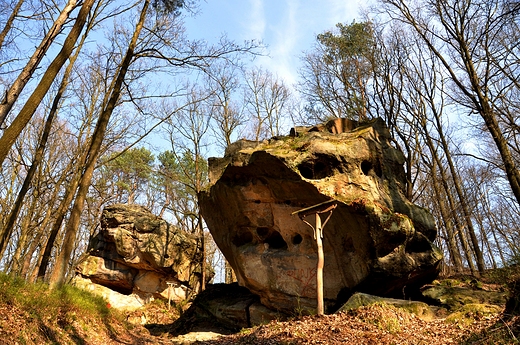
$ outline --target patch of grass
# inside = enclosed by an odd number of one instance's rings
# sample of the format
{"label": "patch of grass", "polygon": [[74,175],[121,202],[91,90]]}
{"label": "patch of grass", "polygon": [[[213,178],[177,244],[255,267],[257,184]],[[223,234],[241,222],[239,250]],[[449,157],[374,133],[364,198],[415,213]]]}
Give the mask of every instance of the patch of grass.
{"label": "patch of grass", "polygon": [[296,296],[297,300],[297,304],[294,310],[295,317],[300,318],[305,315],[305,309],[302,307],[300,297],[299,295]]}
{"label": "patch of grass", "polygon": [[23,279],[4,274],[0,274],[0,299],[6,302],[16,304],[34,313],[38,314],[44,310],[48,317],[57,317],[60,312],[64,310],[68,312],[80,311],[83,314],[105,317],[109,315],[110,309],[106,302],[102,297],[94,295],[86,291],[69,285],[65,285],[58,289],[54,290],[49,289],[48,284],[42,282],[32,283],[28,283]]}
{"label": "patch of grass", "polygon": [[81,334],[86,335],[96,329],[109,334],[113,334],[111,323],[115,320],[121,321],[125,317],[120,313],[114,312],[103,298],[69,285],[65,285],[57,289],[50,289],[48,284],[41,282],[29,283],[20,278],[0,273],[0,307],[5,310],[13,310],[8,324],[0,324],[0,328],[9,327],[9,331],[15,337],[10,340],[18,339],[19,344],[62,344],[68,344],[71,338],[82,339]]}
{"label": "patch of grass", "polygon": [[253,333],[253,330],[254,332],[255,328],[242,328],[239,332],[240,335],[247,335]]}

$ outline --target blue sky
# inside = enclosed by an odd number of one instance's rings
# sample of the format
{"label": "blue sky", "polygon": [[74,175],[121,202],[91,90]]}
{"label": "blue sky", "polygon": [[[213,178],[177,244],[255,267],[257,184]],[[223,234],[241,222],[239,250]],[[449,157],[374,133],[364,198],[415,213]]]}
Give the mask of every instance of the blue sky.
{"label": "blue sky", "polygon": [[289,85],[293,85],[297,81],[301,52],[311,49],[317,34],[334,27],[337,22],[349,23],[358,18],[358,10],[361,5],[361,0],[264,0],[207,0],[199,2],[200,13],[193,18],[188,18],[186,24],[188,36],[194,39],[204,39],[210,42],[215,42],[224,32],[230,39],[240,42],[253,39],[262,40],[268,47],[269,57],[260,57],[255,63],[260,65],[276,74]]}

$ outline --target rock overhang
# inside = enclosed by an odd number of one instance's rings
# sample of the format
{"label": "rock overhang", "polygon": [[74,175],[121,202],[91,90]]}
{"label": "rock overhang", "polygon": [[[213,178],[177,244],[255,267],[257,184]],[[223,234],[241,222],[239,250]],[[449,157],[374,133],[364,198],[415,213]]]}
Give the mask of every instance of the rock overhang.
{"label": "rock overhang", "polygon": [[[210,160],[211,187],[199,196],[202,213],[216,242],[236,272],[239,283],[260,296],[263,303],[270,307],[287,310],[294,307],[295,302],[310,306],[315,304],[316,293],[315,282],[317,256],[312,229],[291,213],[328,200],[334,200],[338,205],[324,231],[325,266],[324,270],[325,298],[330,304],[346,289],[354,290],[361,286],[368,292],[390,293],[415,280],[434,278],[442,256],[432,243],[436,235],[435,223],[429,212],[404,198],[405,179],[402,153],[390,145],[388,131],[381,120],[375,120],[344,133],[312,132],[290,137],[279,138],[258,144],[245,141],[236,143],[223,158]],[[383,277],[389,277],[391,289],[371,286],[371,281],[378,285]]]}

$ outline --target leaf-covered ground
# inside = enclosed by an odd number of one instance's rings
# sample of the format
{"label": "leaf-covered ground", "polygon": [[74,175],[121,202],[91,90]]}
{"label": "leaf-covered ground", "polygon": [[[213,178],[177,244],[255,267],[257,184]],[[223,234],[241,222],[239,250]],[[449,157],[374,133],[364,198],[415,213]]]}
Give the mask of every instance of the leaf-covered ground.
{"label": "leaf-covered ground", "polygon": [[389,306],[375,305],[361,308],[355,311],[323,316],[308,316],[300,319],[287,322],[275,322],[233,335],[224,336],[214,340],[196,343],[217,345],[236,344],[347,344],[373,345],[408,344],[412,345],[461,344],[513,344],[517,343],[513,330],[518,330],[519,322],[518,318],[504,320],[502,314],[486,315],[466,315],[467,319],[449,322],[443,319],[431,320],[422,320],[406,311]]}
{"label": "leaf-covered ground", "polygon": [[[274,322],[228,335],[219,335],[207,332],[177,336],[171,331],[172,325],[179,315],[179,310],[162,302],[152,303],[142,310],[131,313],[124,313],[114,310],[101,298],[71,287],[52,292],[43,284],[28,284],[21,280],[0,275],[0,345],[81,344],[87,345],[114,344],[142,345],[169,344],[202,344],[215,345],[238,344],[394,344],[432,345],[441,344],[519,344],[520,316],[512,316],[503,312],[493,313],[486,310],[471,311],[458,314],[456,318],[440,318],[422,319],[404,310],[383,304],[378,304],[332,315],[303,317],[284,322]],[[512,296],[517,296],[514,310],[518,311],[520,303],[520,287],[518,275],[506,271],[507,285],[503,280],[495,286],[507,287]],[[492,286],[483,284],[482,289]]]}

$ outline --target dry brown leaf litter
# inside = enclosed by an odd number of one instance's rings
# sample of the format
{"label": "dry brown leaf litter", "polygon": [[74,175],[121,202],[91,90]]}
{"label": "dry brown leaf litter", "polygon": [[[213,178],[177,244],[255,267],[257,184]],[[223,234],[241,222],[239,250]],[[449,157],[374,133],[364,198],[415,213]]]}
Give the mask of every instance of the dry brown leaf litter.
{"label": "dry brown leaf litter", "polygon": [[467,315],[475,319],[471,323],[461,322],[450,323],[443,320],[423,320],[403,310],[385,306],[368,306],[354,311],[322,316],[310,316],[297,320],[285,322],[274,322],[234,335],[224,336],[212,341],[196,342],[196,344],[220,345],[235,344],[328,344],[393,345],[408,344],[412,345],[477,344],[510,344],[515,339],[511,336],[504,339],[504,328],[511,327],[500,320],[500,315]]}

